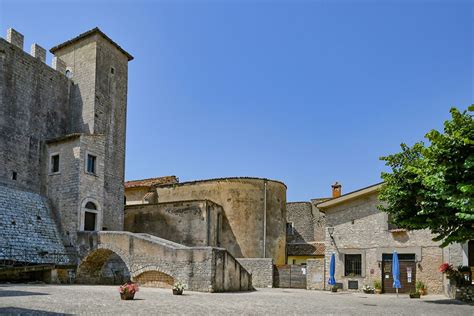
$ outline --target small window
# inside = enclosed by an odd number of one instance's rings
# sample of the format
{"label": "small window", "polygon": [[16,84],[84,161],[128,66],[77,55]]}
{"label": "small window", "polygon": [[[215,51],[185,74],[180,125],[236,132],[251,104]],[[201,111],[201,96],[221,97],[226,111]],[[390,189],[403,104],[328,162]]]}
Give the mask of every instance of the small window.
{"label": "small window", "polygon": [[344,258],[345,260],[345,276],[361,276],[362,272],[362,255],[360,254],[345,254]]}
{"label": "small window", "polygon": [[114,66],[113,68],[112,66],[110,70],[111,74],[114,74],[115,72]]}
{"label": "small window", "polygon": [[294,226],[293,222],[288,222],[290,223],[286,223],[286,234],[289,235],[294,235]]}
{"label": "small window", "polygon": [[96,218],[97,214],[92,212],[88,212],[86,211],[84,215],[84,231],[95,231],[96,223]]}
{"label": "small window", "polygon": [[87,172],[89,173],[96,174],[96,156],[89,154],[87,154]]}
{"label": "small window", "polygon": [[50,172],[53,173],[58,173],[59,171],[59,154],[55,154],[51,156],[50,165]]}
{"label": "small window", "polygon": [[16,181],[17,179],[17,172],[13,171],[12,174],[12,180]]}

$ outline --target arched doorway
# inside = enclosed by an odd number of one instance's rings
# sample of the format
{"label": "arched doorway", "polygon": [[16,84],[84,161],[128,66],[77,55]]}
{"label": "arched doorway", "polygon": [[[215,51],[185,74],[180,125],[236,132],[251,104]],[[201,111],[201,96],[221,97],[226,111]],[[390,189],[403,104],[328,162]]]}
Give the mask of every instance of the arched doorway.
{"label": "arched doorway", "polygon": [[174,277],[159,271],[153,270],[151,271],[147,271],[140,274],[134,278],[134,281],[139,283],[142,286],[146,287],[165,288],[172,288],[175,282]]}
{"label": "arched doorway", "polygon": [[81,202],[80,215],[80,224],[79,231],[100,231],[102,228],[102,210],[100,205],[96,199],[90,198],[86,198]]}
{"label": "arched doorway", "polygon": [[130,271],[126,264],[118,254],[108,249],[97,249],[92,252],[83,259],[78,268],[76,276],[76,283],[83,284],[95,284],[110,285],[114,284],[118,285],[124,283],[130,279]]}

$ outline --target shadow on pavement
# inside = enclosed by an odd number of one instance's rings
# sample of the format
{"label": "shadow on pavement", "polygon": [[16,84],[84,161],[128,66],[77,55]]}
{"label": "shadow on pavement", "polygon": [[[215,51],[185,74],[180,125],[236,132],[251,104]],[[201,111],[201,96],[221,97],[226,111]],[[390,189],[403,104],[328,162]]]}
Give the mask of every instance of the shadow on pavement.
{"label": "shadow on pavement", "polygon": [[45,295],[50,295],[46,293],[30,292],[26,291],[8,290],[0,290],[0,297],[7,297],[22,296],[26,296]]}
{"label": "shadow on pavement", "polygon": [[73,315],[71,314],[57,313],[46,311],[30,309],[11,307],[3,307],[1,308],[0,309],[0,315]]}
{"label": "shadow on pavement", "polygon": [[427,303],[434,304],[451,305],[474,305],[474,303],[466,303],[458,300],[452,299],[443,299],[441,300],[427,300],[422,302]]}

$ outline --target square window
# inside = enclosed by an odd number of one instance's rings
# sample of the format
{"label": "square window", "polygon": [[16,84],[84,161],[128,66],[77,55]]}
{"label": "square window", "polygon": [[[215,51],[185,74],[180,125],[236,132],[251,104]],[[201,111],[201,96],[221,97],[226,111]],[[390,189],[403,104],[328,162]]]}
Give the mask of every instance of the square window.
{"label": "square window", "polygon": [[346,254],[345,253],[344,258],[345,264],[344,262],[345,270],[345,276],[361,276],[362,274],[362,255],[360,254]]}
{"label": "square window", "polygon": [[89,154],[87,154],[87,172],[89,173],[96,174],[96,160],[97,160],[96,156]]}
{"label": "square window", "polygon": [[50,173],[58,173],[59,171],[59,154],[55,154],[51,156],[50,161]]}

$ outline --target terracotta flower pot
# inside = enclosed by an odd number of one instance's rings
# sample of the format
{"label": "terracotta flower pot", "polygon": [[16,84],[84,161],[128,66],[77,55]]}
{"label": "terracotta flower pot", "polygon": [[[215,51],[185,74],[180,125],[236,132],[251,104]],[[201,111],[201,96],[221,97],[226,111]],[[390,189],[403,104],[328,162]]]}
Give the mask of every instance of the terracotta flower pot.
{"label": "terracotta flower pot", "polygon": [[375,289],[375,293],[377,294],[381,294],[382,293],[382,289]]}
{"label": "terracotta flower pot", "polygon": [[127,292],[128,293],[120,293],[121,299],[122,300],[133,300],[134,298],[135,293],[131,293]]}

